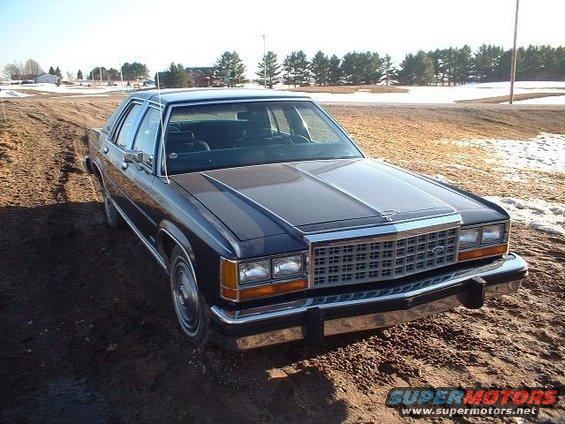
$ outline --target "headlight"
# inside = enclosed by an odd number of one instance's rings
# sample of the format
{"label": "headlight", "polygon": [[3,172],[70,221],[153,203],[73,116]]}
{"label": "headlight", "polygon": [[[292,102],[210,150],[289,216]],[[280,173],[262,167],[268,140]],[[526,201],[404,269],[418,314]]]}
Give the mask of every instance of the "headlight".
{"label": "headlight", "polygon": [[239,283],[245,283],[266,280],[270,279],[270,261],[266,260],[250,262],[244,262],[239,264]]}
{"label": "headlight", "polygon": [[504,237],[505,228],[504,224],[498,224],[494,225],[490,225],[482,227],[481,243],[488,243],[499,242],[503,241]]}
{"label": "headlight", "polygon": [[293,276],[300,275],[303,271],[303,259],[302,255],[295,255],[295,256],[276,258],[272,260],[273,266],[273,278],[280,278]]}
{"label": "headlight", "polygon": [[471,228],[469,229],[461,229],[460,233],[459,234],[459,241],[460,245],[465,246],[474,245],[478,244],[479,234],[479,228]]}

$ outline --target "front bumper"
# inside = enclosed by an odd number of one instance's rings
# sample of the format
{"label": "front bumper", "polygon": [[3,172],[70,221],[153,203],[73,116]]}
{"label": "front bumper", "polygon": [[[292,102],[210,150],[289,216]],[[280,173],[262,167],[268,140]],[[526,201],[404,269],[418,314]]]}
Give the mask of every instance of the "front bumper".
{"label": "front bumper", "polygon": [[474,266],[399,285],[330,296],[320,296],[236,311],[229,311],[216,306],[211,307],[212,323],[222,344],[232,349],[243,350],[298,340],[306,340],[313,344],[320,343],[325,336],[391,326],[413,320],[461,306],[475,309],[481,307],[485,299],[516,292],[528,271],[526,262],[516,254],[511,253],[486,265]]}

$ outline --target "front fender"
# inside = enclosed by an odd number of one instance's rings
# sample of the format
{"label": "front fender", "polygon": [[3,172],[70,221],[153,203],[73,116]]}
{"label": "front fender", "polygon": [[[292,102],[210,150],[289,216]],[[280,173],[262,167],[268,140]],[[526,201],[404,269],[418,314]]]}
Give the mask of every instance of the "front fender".
{"label": "front fender", "polygon": [[172,222],[167,220],[163,220],[160,225],[157,236],[157,244],[159,252],[163,257],[167,257],[166,256],[163,244],[163,239],[165,234],[172,238],[183,250],[187,257],[194,261],[195,257],[193,249],[188,239],[182,231]]}

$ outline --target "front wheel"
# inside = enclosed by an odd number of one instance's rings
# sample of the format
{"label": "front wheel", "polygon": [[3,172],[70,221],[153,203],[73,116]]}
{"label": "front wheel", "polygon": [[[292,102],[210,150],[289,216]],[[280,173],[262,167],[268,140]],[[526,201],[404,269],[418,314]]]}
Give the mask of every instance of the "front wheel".
{"label": "front wheel", "polygon": [[174,309],[180,326],[184,333],[188,336],[190,343],[196,346],[201,346],[205,344],[207,340],[209,328],[209,314],[208,307],[202,295],[199,293],[195,274],[190,260],[181,248],[177,247],[173,250],[170,272],[170,283]]}

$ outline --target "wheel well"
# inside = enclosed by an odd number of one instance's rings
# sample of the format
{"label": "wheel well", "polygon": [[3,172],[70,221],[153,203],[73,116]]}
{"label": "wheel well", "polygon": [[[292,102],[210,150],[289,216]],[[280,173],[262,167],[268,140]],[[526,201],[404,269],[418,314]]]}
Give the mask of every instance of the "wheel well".
{"label": "wheel well", "polygon": [[92,168],[92,172],[95,176],[101,186],[103,185],[103,182],[101,174],[99,169],[98,166],[97,166],[93,164]]}

